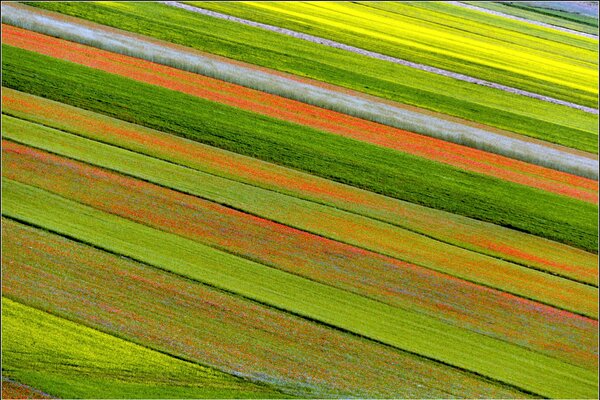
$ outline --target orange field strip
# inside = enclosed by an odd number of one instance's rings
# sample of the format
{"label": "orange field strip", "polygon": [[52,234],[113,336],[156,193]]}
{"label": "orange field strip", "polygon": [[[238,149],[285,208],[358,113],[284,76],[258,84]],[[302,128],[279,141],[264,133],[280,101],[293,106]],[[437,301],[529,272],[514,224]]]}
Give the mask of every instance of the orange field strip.
{"label": "orange field strip", "polygon": [[3,24],[3,42],[7,44],[124,76],[135,80],[152,84],[270,116],[389,148],[448,164],[463,169],[492,176],[593,203],[598,203],[598,182],[569,174],[533,165],[492,154],[364,120],[214,79],[142,60],[105,51],[50,37]]}

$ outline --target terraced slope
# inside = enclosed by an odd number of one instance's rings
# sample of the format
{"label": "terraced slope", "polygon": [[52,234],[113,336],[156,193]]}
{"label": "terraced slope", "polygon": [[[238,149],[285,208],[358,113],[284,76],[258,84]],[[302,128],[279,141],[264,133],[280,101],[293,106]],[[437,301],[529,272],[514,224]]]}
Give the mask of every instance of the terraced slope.
{"label": "terraced slope", "polygon": [[587,151],[597,153],[597,116],[562,106],[554,105],[488,88],[473,85],[379,60],[363,57],[259,29],[196,14],[152,2],[134,6],[117,3],[38,3],[34,5],[126,30],[147,35],[234,59],[311,78],[364,92],[387,99],[418,106],[460,117]]}

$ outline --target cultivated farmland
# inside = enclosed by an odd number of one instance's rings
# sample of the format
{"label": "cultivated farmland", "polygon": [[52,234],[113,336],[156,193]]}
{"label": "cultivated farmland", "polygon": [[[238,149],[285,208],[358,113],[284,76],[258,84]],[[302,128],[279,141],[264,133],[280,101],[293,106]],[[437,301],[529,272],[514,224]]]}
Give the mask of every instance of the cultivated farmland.
{"label": "cultivated farmland", "polygon": [[573,6],[556,8],[497,4],[481,9],[466,3],[233,2],[58,2],[2,4],[2,323],[2,398],[598,398],[598,20]]}

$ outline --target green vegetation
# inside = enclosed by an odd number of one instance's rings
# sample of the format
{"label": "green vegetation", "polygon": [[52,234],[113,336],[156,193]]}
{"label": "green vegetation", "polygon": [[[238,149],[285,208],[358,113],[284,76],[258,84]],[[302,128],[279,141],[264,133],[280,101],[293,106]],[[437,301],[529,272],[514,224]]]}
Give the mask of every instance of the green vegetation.
{"label": "green vegetation", "polygon": [[[4,266],[4,295],[35,307],[155,349],[246,376],[253,380],[265,382],[291,394],[306,398],[420,398],[433,397],[504,398],[524,398],[525,394],[446,366],[307,320],[180,277],[9,219],[2,218]],[[569,323],[565,325],[566,335],[574,335]],[[136,293],[125,297],[123,293]]]}
{"label": "green vegetation", "polygon": [[31,385],[52,395],[67,398],[121,398],[142,399],[165,398],[281,398],[282,394],[271,389],[254,384],[210,368],[180,360],[55,316],[2,297],[2,337],[3,375]]}
{"label": "green vegetation", "polygon": [[575,30],[591,34],[598,35],[598,19],[593,17],[549,8],[545,8],[529,5],[524,2],[467,2],[467,3],[490,9],[525,18]]}
{"label": "green vegetation", "polygon": [[[284,167],[133,124],[57,102],[3,87],[3,113],[11,116],[128,150],[238,182],[321,204],[390,224],[460,247],[520,264],[560,274],[598,286],[597,256],[578,249],[514,230],[384,196],[314,176],[298,170]],[[315,231],[302,224],[297,227],[327,236],[321,229]],[[20,123],[20,130],[28,131],[27,124]],[[306,212],[302,212],[302,222],[307,223]],[[238,203],[229,205],[239,209],[245,208]],[[324,221],[318,220],[315,225],[321,228]],[[283,200],[284,208],[288,209],[289,202]],[[266,218],[275,219],[272,215],[260,214]],[[279,220],[289,225],[290,220]],[[493,237],[494,241],[489,243],[488,237]],[[334,232],[340,232],[336,225]]]}
{"label": "green vegetation", "polygon": [[91,110],[240,153],[313,173],[317,175],[393,197],[514,228],[592,251],[597,251],[597,207],[591,204],[485,176],[467,172],[427,160],[293,124],[146,84],[7,46],[3,46],[3,85]]}
{"label": "green vegetation", "polygon": [[536,38],[527,33],[519,33],[500,27],[487,24],[487,20],[503,20],[497,16],[484,15],[447,4],[393,3],[394,12],[372,7],[368,4],[340,3],[272,3],[190,2],[204,8],[322,37],[364,49],[498,83],[592,107],[597,107],[598,82],[596,41],[586,38],[569,38],[586,49]]}
{"label": "green vegetation", "polygon": [[308,77],[365,92],[377,96],[434,110],[587,151],[597,153],[597,115],[455,80],[387,62],[323,46],[256,28],[204,16],[156,3],[63,3],[35,3],[40,7],[91,20],[100,23],[143,34],[235,59]]}
{"label": "green vegetation", "polygon": [[3,215],[91,244],[98,248],[129,257],[273,306],[386,344],[487,376],[546,397],[593,397],[597,387],[597,372],[578,367],[505,342],[442,323],[436,319],[393,307],[221,252],[175,235],[153,229],[79,204],[30,186],[3,178]]}
{"label": "green vegetation", "polygon": [[[597,292],[595,288],[477,254],[392,226],[327,207],[225,179],[174,165],[68,134],[5,117],[3,123],[3,135],[8,138],[61,155],[113,170],[216,202],[293,227],[439,271],[569,310],[597,319],[597,304],[592,299]],[[15,180],[26,179],[27,173],[23,172],[23,177],[16,176]],[[244,249],[236,249],[235,254],[246,253]],[[256,261],[257,255],[245,255]],[[136,207],[126,207],[127,212]]]}

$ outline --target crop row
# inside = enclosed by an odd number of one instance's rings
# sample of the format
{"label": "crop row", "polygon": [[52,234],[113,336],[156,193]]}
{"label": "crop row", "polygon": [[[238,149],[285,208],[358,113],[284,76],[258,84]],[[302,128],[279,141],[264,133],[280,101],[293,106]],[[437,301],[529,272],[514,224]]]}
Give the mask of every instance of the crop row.
{"label": "crop row", "polygon": [[[140,83],[118,76],[4,45],[3,86],[35,94],[113,116],[243,154],[310,172],[320,176],[404,200],[515,228],[592,251],[597,248],[597,209],[594,205],[489,177],[467,172],[428,160],[249,112],[151,85]],[[47,66],[42,71],[38,68],[40,62]],[[109,103],[101,99],[112,99]]]}
{"label": "crop row", "polygon": [[307,201],[170,164],[166,162],[75,136],[52,129],[5,117],[3,127],[4,137],[74,159],[123,173],[144,180],[191,194],[293,227],[403,260],[465,279],[596,318],[598,310],[594,298],[597,288],[485,256],[453,246],[380,222]]}
{"label": "crop row", "polygon": [[[248,379],[270,384],[288,393],[299,396],[320,397],[358,395],[368,397],[414,397],[464,395],[475,397],[527,396],[481,380],[469,374],[312,322],[176,276],[41,230],[3,219],[2,227],[6,238],[4,293],[11,297],[27,301],[35,306],[152,348],[194,361],[205,363]],[[133,291],[137,296],[124,296]]]}
{"label": "crop row", "polygon": [[[582,365],[594,366],[597,361],[592,357],[596,322],[508,295],[406,263],[267,221],[197,198],[25,147],[6,141],[3,145],[3,168],[5,177],[44,189],[103,211],[202,243],[289,272],[396,306],[410,309],[439,318],[447,322],[509,341]],[[554,328],[550,336],[546,324],[551,324]],[[521,334],[525,325],[529,333],[526,337]],[[78,182],[80,186],[76,187],[69,182]]]}
{"label": "crop row", "polygon": [[[36,5],[110,26],[172,42],[200,50],[265,67],[311,78],[367,93],[387,99],[418,106],[569,146],[592,152],[597,152],[597,116],[562,106],[554,105],[488,88],[462,82],[387,62],[360,56],[267,31],[192,13],[155,3],[147,3],[134,5],[110,3],[41,3]],[[178,67],[186,67],[184,61]]]}
{"label": "crop row", "polygon": [[260,386],[216,370],[180,360],[55,316],[11,300],[2,296],[3,374],[18,380],[23,380],[52,395],[69,398],[224,398],[282,398],[281,393],[264,386]]}
{"label": "crop row", "polygon": [[484,10],[490,10],[514,17],[527,19],[533,23],[538,22],[581,32],[598,37],[598,19],[592,17],[558,10],[537,8],[528,6],[524,3],[516,4],[489,3],[473,2],[464,2],[471,6],[475,6]]}
{"label": "crop row", "polygon": [[20,118],[159,159],[228,179],[325,205],[404,228],[450,244],[592,284],[597,286],[598,280],[595,255],[577,249],[512,230],[382,196],[283,167],[226,151],[73,107],[9,89],[3,89],[3,112]]}
{"label": "crop row", "polygon": [[3,43],[127,77],[138,81],[157,85],[209,100],[218,102],[276,118],[411,154],[447,164],[470,171],[476,172],[579,199],[598,203],[598,182],[514,160],[481,151],[393,128],[261,92],[199,75],[61,40],[6,25],[3,29]]}
{"label": "crop row", "polygon": [[[530,92],[518,94],[525,95],[542,94],[547,102],[549,95],[572,103],[568,105],[574,107],[579,104],[593,107],[597,106],[597,54],[590,39],[581,39],[587,50],[546,40],[539,40],[530,34],[526,35],[476,22],[454,5],[432,7],[396,4],[397,12],[389,12],[354,3],[302,3],[287,5],[272,3],[252,3],[239,7],[227,3],[191,2],[201,8],[192,7],[169,1],[169,5],[185,8],[192,12],[206,13],[205,9],[221,11],[219,18],[242,17],[237,23],[251,24],[255,21],[268,24],[259,27],[323,44],[397,63],[412,62],[409,66],[466,81],[482,79],[503,85],[492,86],[499,90],[513,91],[517,88]],[[323,43],[322,37],[332,41]],[[393,56],[389,60],[382,55]],[[455,77],[449,70],[459,74]],[[300,36],[308,33],[312,36]]]}
{"label": "crop row", "polygon": [[[93,245],[240,295],[283,310],[315,320],[400,349],[486,376],[528,391],[549,397],[591,397],[596,390],[597,373],[508,343],[446,324],[430,317],[390,306],[344,291],[224,253],[185,238],[150,228],[91,208],[38,189],[3,178],[3,214],[14,219],[38,226]],[[564,381],[573,382],[567,387]]]}

